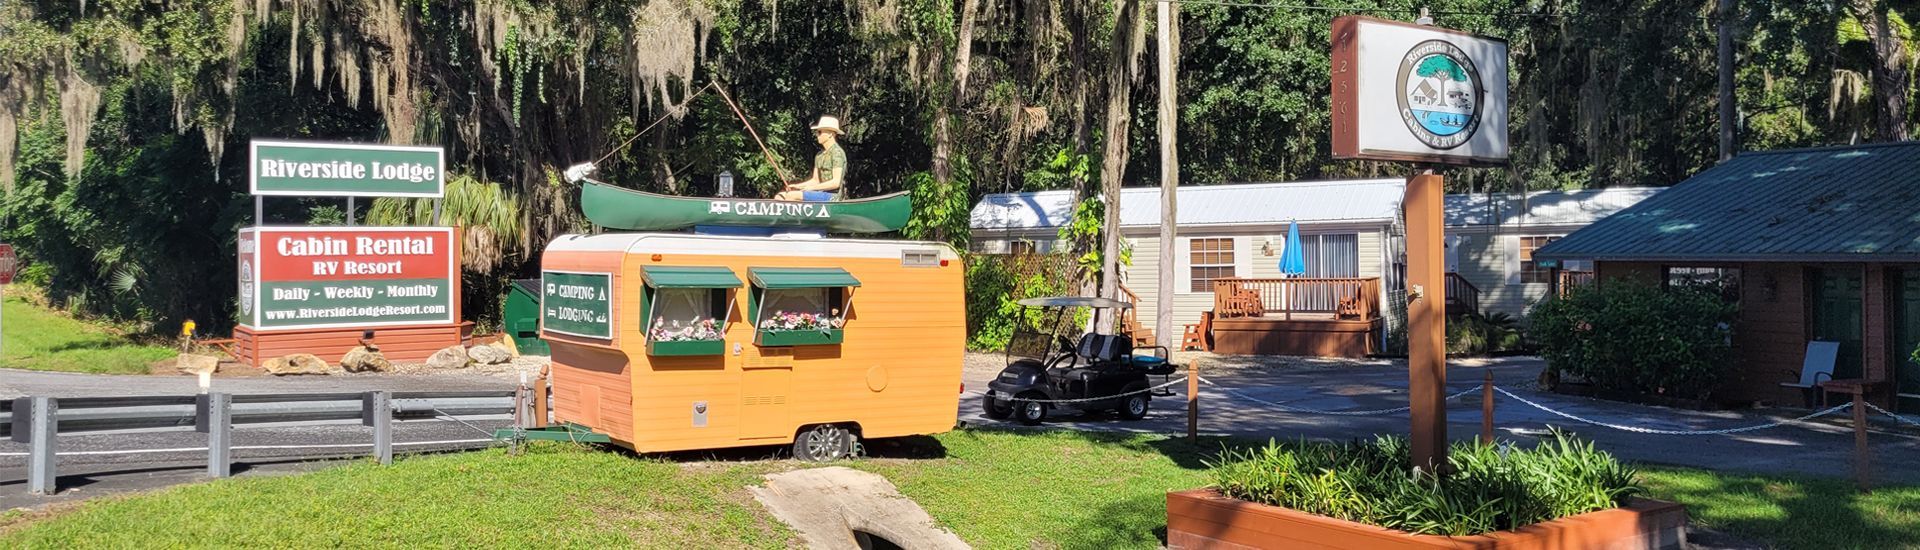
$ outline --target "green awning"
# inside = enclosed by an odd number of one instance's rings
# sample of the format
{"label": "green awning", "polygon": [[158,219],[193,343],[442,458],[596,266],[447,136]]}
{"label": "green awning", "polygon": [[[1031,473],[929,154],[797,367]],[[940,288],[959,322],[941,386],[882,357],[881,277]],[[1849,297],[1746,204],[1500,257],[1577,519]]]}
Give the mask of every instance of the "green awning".
{"label": "green awning", "polygon": [[643,278],[646,284],[655,288],[680,288],[703,289],[737,288],[743,285],[741,281],[729,268],[710,266],[645,266],[643,270]]}
{"label": "green awning", "polygon": [[757,286],[768,289],[821,288],[834,287],[859,287],[861,283],[844,269],[838,268],[766,268],[756,267],[749,270],[752,281]]}

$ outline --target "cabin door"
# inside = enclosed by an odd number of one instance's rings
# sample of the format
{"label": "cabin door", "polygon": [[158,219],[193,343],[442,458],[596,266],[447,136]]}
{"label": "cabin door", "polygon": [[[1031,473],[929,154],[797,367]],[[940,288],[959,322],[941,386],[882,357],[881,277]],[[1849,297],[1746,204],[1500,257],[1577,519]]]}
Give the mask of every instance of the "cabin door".
{"label": "cabin door", "polygon": [[1834,379],[1861,378],[1863,371],[1863,297],[1864,283],[1862,270],[1845,268],[1812,269],[1810,301],[1810,336],[1813,340],[1836,341],[1840,344],[1835,362]]}
{"label": "cabin door", "polygon": [[1895,404],[1904,412],[1920,411],[1920,362],[1916,362],[1913,357],[1916,347],[1920,347],[1920,269],[1903,269],[1898,271],[1897,278],[1890,286],[1896,294],[1892,302],[1894,310],[1893,340],[1895,345],[1890,359],[1896,365],[1894,379],[1899,397]]}
{"label": "cabin door", "polygon": [[791,421],[788,395],[793,363],[791,354],[765,356],[749,360],[743,365],[741,389],[741,439],[785,438],[793,436],[797,427]]}

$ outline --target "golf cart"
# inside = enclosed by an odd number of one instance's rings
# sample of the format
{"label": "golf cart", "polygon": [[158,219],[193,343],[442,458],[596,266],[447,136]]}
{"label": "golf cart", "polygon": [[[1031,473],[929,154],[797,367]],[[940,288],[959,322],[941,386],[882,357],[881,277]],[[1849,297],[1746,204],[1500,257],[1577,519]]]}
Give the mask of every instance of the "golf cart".
{"label": "golf cart", "polygon": [[[1040,297],[1020,300],[1019,322],[1006,353],[1009,363],[993,380],[983,398],[984,415],[992,419],[1014,418],[1027,426],[1042,423],[1053,406],[1065,406],[1087,412],[1113,410],[1129,421],[1145,418],[1149,407],[1150,374],[1168,378],[1176,369],[1165,346],[1134,348],[1132,334],[1099,334],[1086,331],[1085,319],[1078,312],[1111,309],[1116,315],[1133,305],[1127,302],[1097,297]],[[1030,324],[1029,308],[1040,308],[1040,326]],[[1152,350],[1150,354],[1137,353]]]}

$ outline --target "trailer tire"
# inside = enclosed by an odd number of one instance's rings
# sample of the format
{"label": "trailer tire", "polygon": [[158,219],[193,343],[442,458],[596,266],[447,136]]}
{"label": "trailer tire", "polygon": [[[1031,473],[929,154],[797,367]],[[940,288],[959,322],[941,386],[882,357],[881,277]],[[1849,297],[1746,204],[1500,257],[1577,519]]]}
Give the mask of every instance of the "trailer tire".
{"label": "trailer tire", "polygon": [[982,402],[983,413],[986,418],[994,420],[1004,420],[1010,417],[1013,413],[1014,404],[996,399],[993,392],[990,390],[983,395]]}
{"label": "trailer tire", "polygon": [[[1032,401],[1015,401],[1012,408],[1015,417],[1022,424],[1031,426],[1043,423],[1050,407],[1047,403]],[[1038,392],[1027,392],[1016,396],[1029,399],[1045,399],[1045,395]]]}
{"label": "trailer tire", "polygon": [[803,429],[797,434],[791,447],[792,454],[795,459],[805,462],[828,462],[850,456],[855,445],[856,437],[853,432],[842,426],[834,424],[820,424]]}

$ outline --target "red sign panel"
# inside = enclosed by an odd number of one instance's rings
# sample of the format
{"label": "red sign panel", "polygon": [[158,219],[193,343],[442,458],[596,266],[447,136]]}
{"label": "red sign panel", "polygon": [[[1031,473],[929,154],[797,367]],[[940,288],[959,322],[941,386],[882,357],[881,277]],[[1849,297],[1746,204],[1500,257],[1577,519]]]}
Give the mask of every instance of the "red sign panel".
{"label": "red sign panel", "polygon": [[258,329],[323,328],[452,323],[457,319],[458,293],[455,243],[451,228],[407,227],[266,227],[243,229],[239,238],[240,323]]}
{"label": "red sign panel", "polygon": [[18,260],[13,246],[9,244],[0,244],[0,284],[10,284],[13,280],[18,268]]}

